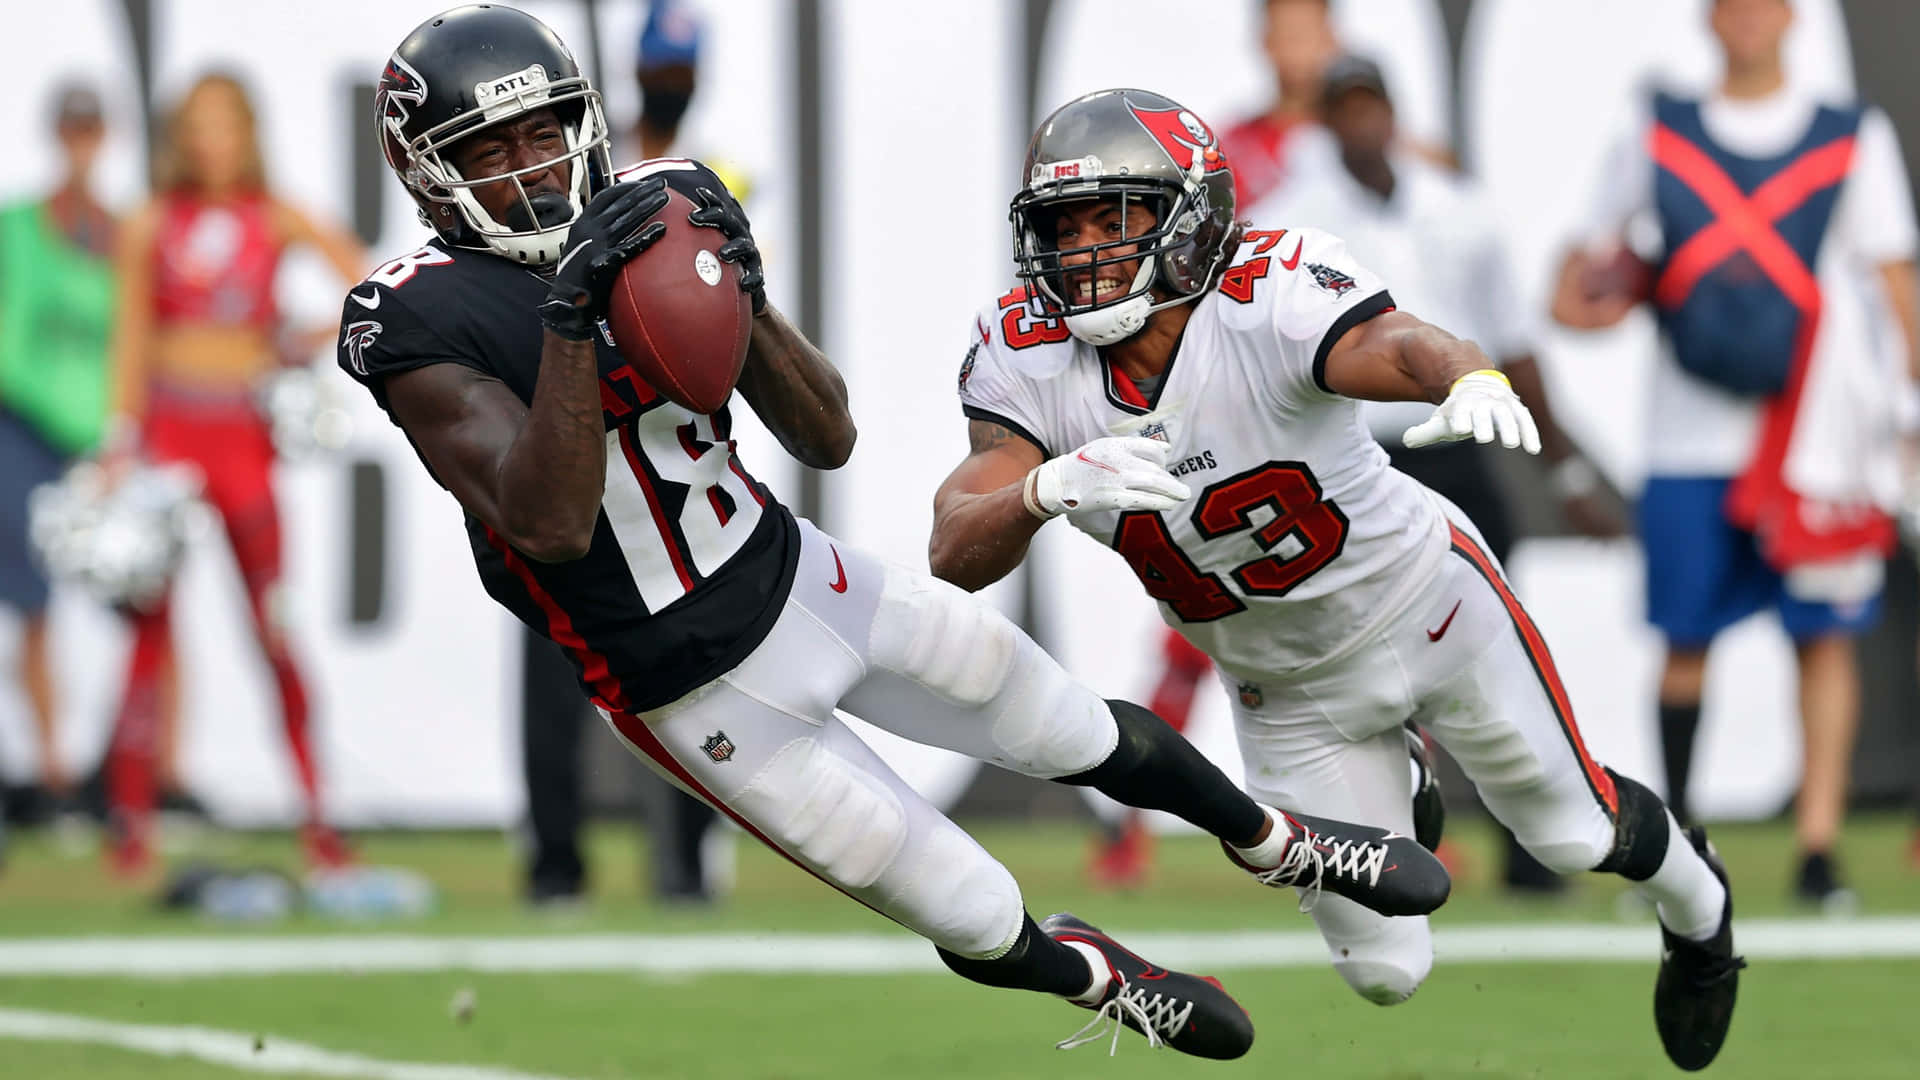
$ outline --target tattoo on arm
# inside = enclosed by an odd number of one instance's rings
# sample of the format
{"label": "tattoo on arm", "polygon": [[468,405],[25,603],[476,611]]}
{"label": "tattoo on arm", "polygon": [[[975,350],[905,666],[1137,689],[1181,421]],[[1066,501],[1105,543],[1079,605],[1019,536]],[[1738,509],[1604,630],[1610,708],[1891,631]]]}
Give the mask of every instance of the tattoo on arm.
{"label": "tattoo on arm", "polygon": [[1015,433],[1003,425],[987,421],[977,420],[969,420],[970,453],[980,454],[994,449],[1018,437]]}

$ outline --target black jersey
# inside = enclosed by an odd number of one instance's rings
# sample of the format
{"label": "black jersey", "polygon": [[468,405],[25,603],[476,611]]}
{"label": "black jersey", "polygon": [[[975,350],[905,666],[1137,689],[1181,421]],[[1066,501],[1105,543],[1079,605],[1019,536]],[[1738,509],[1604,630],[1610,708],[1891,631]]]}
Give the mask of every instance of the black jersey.
{"label": "black jersey", "polygon": [[[607,447],[606,486],[590,549],[581,560],[541,564],[521,554],[469,513],[465,522],[479,574],[488,593],[528,625],[566,648],[594,702],[612,711],[638,711],[667,704],[737,665],[767,635],[790,590],[800,545],[794,517],[737,461],[727,407],[710,416],[696,414],[659,396],[623,360],[604,331],[597,343]],[[547,278],[504,258],[433,243],[379,267],[344,300],[338,363],[388,409],[383,383],[387,376],[433,364],[457,363],[498,379],[530,405],[539,368],[544,330],[535,310],[550,288]],[[669,174],[672,185],[719,182],[703,167]]]}

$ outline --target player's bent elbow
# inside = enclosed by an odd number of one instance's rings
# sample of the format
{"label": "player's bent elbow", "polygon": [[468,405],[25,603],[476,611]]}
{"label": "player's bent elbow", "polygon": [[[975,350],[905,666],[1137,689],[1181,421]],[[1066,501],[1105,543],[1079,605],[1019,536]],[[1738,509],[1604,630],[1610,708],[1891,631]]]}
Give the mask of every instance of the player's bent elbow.
{"label": "player's bent elbow", "polygon": [[850,419],[834,435],[822,449],[822,458],[815,467],[823,469],[838,469],[848,462],[857,440],[857,429]]}
{"label": "player's bent elbow", "polygon": [[586,556],[592,544],[592,532],[588,531],[579,535],[557,532],[510,537],[509,542],[513,548],[536,562],[545,563],[564,563],[578,560]]}

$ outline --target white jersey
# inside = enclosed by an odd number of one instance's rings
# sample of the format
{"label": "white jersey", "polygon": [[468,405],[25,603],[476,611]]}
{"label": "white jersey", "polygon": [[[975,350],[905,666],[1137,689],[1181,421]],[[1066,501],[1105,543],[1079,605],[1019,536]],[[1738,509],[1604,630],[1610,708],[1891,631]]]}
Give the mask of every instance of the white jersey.
{"label": "white jersey", "polygon": [[1381,280],[1352,260],[1341,240],[1317,230],[1249,231],[1219,287],[1199,300],[1153,401],[1058,322],[1037,317],[1018,288],[981,312],[959,384],[967,416],[1002,424],[1054,457],[1105,435],[1145,435],[1170,442],[1169,469],[1193,489],[1191,500],[1166,513],[1108,511],[1069,515],[1075,525],[1125,557],[1168,622],[1233,675],[1254,680],[1284,677],[1342,655],[1402,606],[1449,548],[1448,529],[1435,495],[1394,469],[1362,421],[1358,403],[1324,388],[1325,354],[1348,329],[1394,306]]}

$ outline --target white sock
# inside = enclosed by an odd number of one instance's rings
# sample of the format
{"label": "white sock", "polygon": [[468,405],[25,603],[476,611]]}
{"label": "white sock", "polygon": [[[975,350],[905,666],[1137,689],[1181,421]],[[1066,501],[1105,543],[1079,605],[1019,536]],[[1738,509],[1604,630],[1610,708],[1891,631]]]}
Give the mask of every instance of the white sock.
{"label": "white sock", "polygon": [[1063,944],[1080,952],[1087,960],[1092,980],[1088,989],[1083,993],[1069,997],[1071,1002],[1088,1005],[1097,1005],[1105,995],[1111,981],[1111,970],[1104,956],[1093,946],[1079,942],[1069,941]]}
{"label": "white sock", "polygon": [[1292,839],[1292,829],[1284,815],[1276,809],[1261,804],[1262,810],[1266,812],[1272,824],[1268,837],[1260,843],[1248,848],[1234,847],[1236,854],[1248,865],[1264,869],[1270,869],[1280,866],[1287,848]]}
{"label": "white sock", "polygon": [[1666,857],[1654,876],[1636,885],[1640,893],[1655,904],[1661,924],[1674,933],[1693,941],[1707,941],[1718,931],[1727,899],[1726,889],[1691,844],[1670,810],[1665,814],[1669,827],[1669,839]]}

